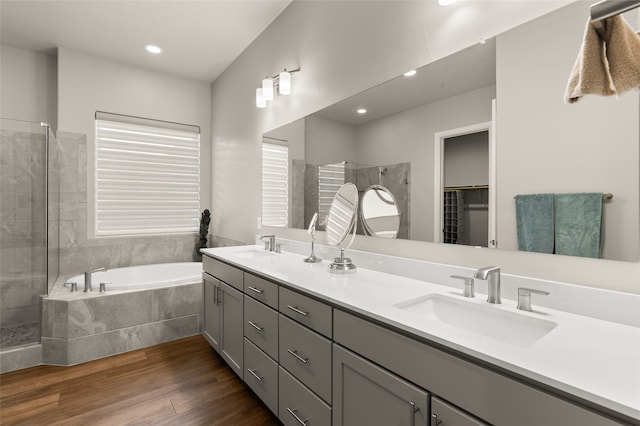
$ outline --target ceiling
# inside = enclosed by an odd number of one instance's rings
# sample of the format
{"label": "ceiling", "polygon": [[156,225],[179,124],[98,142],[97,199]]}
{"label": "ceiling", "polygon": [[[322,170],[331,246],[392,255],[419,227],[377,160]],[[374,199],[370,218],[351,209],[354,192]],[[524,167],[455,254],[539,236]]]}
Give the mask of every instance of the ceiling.
{"label": "ceiling", "polygon": [[[200,81],[214,81],[269,25],[293,0],[170,0],[166,1],[146,0],[30,0],[0,0],[0,40],[2,44],[37,52],[54,53],[56,47],[63,47],[110,59],[119,62]],[[144,44],[155,44],[163,48],[163,54],[151,55],[144,50]]]}
{"label": "ceiling", "polygon": [[[335,121],[351,125],[359,125],[385,117],[422,105],[428,104],[496,83],[496,41],[492,37],[483,44],[477,44],[419,68],[413,77],[398,77],[317,112],[316,115]],[[368,112],[362,116],[355,111],[360,108],[365,108]]]}

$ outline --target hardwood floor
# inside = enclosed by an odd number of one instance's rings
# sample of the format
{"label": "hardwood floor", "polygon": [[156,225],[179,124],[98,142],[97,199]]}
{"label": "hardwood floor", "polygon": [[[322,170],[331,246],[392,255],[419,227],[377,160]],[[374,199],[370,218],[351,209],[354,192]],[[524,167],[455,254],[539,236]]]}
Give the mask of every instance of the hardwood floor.
{"label": "hardwood floor", "polygon": [[130,425],[150,424],[157,425],[280,425],[276,417],[253,395],[201,336],[195,336],[70,367],[40,366],[0,375],[0,425]]}

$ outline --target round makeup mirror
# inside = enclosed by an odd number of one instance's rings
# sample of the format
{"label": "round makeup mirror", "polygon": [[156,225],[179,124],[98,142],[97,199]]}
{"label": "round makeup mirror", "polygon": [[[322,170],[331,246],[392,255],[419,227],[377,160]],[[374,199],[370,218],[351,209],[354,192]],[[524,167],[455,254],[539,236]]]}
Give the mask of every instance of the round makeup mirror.
{"label": "round makeup mirror", "polygon": [[396,200],[392,193],[386,187],[379,185],[371,185],[364,193],[362,199],[360,212],[365,233],[372,236],[384,238],[396,238],[400,225],[400,217],[401,213]]}
{"label": "round makeup mirror", "polygon": [[[333,200],[328,213],[326,226],[327,244],[339,247],[341,251],[339,258],[335,258],[334,262],[330,266],[330,272],[342,273],[355,272],[356,267],[349,258],[344,258],[344,250],[350,246],[356,233],[357,223],[356,217],[359,201],[357,187],[352,183],[345,183],[337,192]],[[352,231],[353,235],[345,245],[344,242]]]}

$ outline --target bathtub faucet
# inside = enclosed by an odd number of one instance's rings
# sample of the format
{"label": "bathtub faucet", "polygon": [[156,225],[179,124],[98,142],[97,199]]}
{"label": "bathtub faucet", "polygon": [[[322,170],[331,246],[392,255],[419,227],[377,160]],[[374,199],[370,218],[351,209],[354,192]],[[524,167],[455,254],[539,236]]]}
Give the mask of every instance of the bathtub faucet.
{"label": "bathtub faucet", "polygon": [[107,270],[107,268],[103,267],[87,272],[84,273],[84,292],[88,292],[92,291],[92,274],[98,272]]}

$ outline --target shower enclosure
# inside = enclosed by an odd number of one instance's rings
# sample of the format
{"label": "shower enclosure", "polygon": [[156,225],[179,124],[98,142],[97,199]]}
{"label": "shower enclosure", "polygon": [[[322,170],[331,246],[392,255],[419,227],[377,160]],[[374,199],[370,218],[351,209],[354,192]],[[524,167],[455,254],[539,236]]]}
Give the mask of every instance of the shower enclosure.
{"label": "shower enclosure", "polygon": [[5,119],[0,118],[0,351],[40,342],[42,322],[41,300],[58,277],[59,246],[58,241],[59,222],[58,218],[60,185],[60,148],[53,133],[47,124]]}

